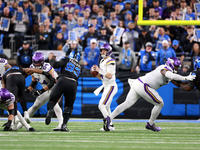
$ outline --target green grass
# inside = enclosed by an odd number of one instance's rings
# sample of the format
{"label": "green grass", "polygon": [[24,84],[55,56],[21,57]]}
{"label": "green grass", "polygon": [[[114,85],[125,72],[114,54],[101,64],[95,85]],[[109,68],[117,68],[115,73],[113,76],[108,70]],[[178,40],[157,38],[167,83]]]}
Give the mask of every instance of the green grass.
{"label": "green grass", "polygon": [[[48,126],[43,123],[45,122],[38,122],[34,121],[30,124],[36,129],[36,132],[27,132],[24,128],[17,131],[7,132],[2,131],[2,126],[0,129],[0,150],[4,149],[17,150],[28,150],[26,149],[35,150],[43,149],[46,150],[97,150],[102,150],[106,149],[113,150],[126,149],[124,150],[141,149],[152,149],[162,150],[160,149],[169,150],[173,149],[180,150],[196,150],[200,149],[200,123],[180,123],[160,122],[155,124],[162,128],[161,132],[154,132],[145,129],[145,123],[134,123],[114,122],[116,131],[110,132],[103,132],[99,130],[102,126],[102,122],[69,122],[68,125],[70,132],[53,132],[52,129],[57,126],[57,122],[53,122]],[[0,121],[0,127],[4,122],[6,121]]]}

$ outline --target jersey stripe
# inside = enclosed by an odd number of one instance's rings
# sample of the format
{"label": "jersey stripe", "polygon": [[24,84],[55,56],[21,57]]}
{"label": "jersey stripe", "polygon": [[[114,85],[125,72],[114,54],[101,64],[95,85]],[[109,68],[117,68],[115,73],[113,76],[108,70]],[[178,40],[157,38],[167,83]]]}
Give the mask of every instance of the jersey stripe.
{"label": "jersey stripe", "polygon": [[111,60],[107,62],[106,65],[110,64],[111,63],[115,63],[115,61],[113,60]]}
{"label": "jersey stripe", "polygon": [[109,98],[113,91],[114,87],[115,86],[111,86],[111,87],[104,101],[103,102],[103,103],[105,106]]}
{"label": "jersey stripe", "polygon": [[146,92],[153,100],[155,102],[159,104],[162,103],[162,102],[157,99],[156,96],[154,96],[152,92],[148,89],[148,85],[146,84],[144,84],[144,88]]}

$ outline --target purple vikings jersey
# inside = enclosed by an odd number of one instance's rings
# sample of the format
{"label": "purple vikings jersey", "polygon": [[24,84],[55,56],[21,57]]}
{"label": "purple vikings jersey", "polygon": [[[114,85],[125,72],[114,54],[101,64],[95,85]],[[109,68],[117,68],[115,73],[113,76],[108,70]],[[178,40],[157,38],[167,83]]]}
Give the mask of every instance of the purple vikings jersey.
{"label": "purple vikings jersey", "polygon": [[66,16],[68,13],[73,13],[74,11],[74,7],[78,4],[72,3],[69,4],[68,2],[64,4],[63,3],[63,7],[65,11]]}

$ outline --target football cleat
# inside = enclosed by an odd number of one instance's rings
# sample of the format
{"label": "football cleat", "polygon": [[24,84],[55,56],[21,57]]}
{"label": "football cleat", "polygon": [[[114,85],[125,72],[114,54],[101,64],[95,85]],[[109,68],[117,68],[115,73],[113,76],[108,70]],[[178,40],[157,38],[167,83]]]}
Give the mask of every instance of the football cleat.
{"label": "football cleat", "polygon": [[155,132],[159,132],[161,129],[161,128],[155,125],[156,124],[150,125],[149,122],[147,122],[146,127],[145,125],[146,129],[151,130]]}
{"label": "football cleat", "polygon": [[47,113],[47,115],[45,121],[46,125],[49,125],[51,123],[51,119],[53,115],[54,111],[53,110],[49,110]]}
{"label": "football cleat", "polygon": [[69,130],[67,128],[66,124],[62,124],[60,131],[69,132]]}
{"label": "football cleat", "polygon": [[[110,131],[115,131],[115,129],[114,125],[110,125],[109,128]],[[104,128],[101,128],[100,131],[105,131]]]}
{"label": "football cleat", "polygon": [[58,125],[57,127],[52,130],[54,131],[60,131],[61,129],[61,125]]}
{"label": "football cleat", "polygon": [[31,127],[27,130],[30,131],[35,131],[35,129]]}
{"label": "football cleat", "polygon": [[107,116],[107,117],[103,119],[104,125],[103,127],[105,131],[110,131],[109,127],[111,122],[111,120],[109,116]]}
{"label": "football cleat", "polygon": [[24,112],[24,117],[25,121],[29,124],[31,123],[31,120],[27,111]]}

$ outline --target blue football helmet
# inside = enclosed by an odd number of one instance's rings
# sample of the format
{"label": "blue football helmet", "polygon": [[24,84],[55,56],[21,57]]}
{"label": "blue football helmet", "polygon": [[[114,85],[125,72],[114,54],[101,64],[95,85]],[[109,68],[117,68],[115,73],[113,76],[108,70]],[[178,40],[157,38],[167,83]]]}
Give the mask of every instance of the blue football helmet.
{"label": "blue football helmet", "polygon": [[194,68],[196,71],[199,67],[200,69],[200,57],[197,57],[197,58],[194,63]]}
{"label": "blue football helmet", "polygon": [[68,57],[70,57],[68,58],[75,59],[78,63],[80,60],[81,54],[79,54],[81,53],[75,50],[71,52],[70,53]]}

